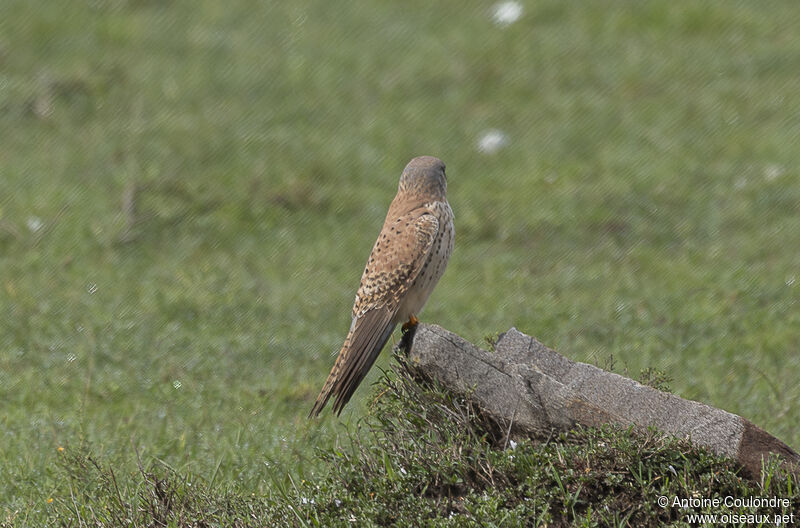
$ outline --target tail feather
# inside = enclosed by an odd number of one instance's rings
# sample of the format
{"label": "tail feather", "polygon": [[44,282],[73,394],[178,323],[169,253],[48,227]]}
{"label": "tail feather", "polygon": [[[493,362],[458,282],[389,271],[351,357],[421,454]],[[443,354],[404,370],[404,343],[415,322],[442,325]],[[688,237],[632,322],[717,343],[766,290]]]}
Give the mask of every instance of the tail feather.
{"label": "tail feather", "polygon": [[337,379],[342,367],[343,359],[349,346],[351,334],[348,334],[344,344],[338,355],[333,367],[326,380],[307,418],[312,418],[318,416],[325,406],[330,398],[333,394]]}
{"label": "tail feather", "polygon": [[356,390],[374,363],[394,330],[395,325],[391,324],[386,327],[383,334],[368,348],[370,354],[361,354],[358,358],[358,363],[342,375],[342,382],[335,401],[333,405],[333,411],[339,416],[343,408],[349,401]]}
{"label": "tail feather", "polygon": [[396,325],[391,322],[393,312],[383,307],[370,310],[355,320],[329,375],[309,414],[309,418],[316,416],[320,413],[327,403],[331,396],[335,396],[333,410],[339,415],[377,358]]}

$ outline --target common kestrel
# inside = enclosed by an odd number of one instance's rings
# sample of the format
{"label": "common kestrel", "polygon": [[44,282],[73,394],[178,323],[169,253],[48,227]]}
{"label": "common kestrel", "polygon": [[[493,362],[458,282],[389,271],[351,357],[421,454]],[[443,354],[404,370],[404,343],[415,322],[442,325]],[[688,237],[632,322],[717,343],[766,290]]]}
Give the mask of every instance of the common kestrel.
{"label": "common kestrel", "polygon": [[329,375],[308,417],[317,416],[331,396],[335,396],[333,411],[339,414],[371,367],[397,324],[404,321],[404,328],[418,324],[417,317],[443,273],[453,249],[454,237],[453,213],[446,199],[446,185],[445,164],[437,158],[429,156],[413,158],[405,168],[399,182],[398,191],[390,206],[383,226],[366,264],[352,310],[352,322],[347,336]]}

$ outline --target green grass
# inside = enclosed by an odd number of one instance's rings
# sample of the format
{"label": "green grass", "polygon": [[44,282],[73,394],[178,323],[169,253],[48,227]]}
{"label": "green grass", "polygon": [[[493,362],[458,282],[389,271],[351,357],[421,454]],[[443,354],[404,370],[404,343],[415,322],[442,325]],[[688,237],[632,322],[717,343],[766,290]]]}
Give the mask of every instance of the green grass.
{"label": "green grass", "polygon": [[[467,399],[456,398],[433,383],[414,379],[412,369],[396,368],[380,380],[375,405],[346,441],[318,452],[318,458],[331,470],[326,476],[312,480],[276,479],[268,492],[260,496],[233,491],[223,483],[180,472],[161,461],[140,469],[134,484],[120,486],[114,468],[96,459],[87,447],[59,455],[63,486],[60,499],[52,501],[52,516],[67,525],[110,526],[336,526],[503,526],[697,526],[691,515],[718,515],[719,523],[728,524],[723,516],[763,516],[771,527],[777,515],[790,517],[800,511],[800,493],[795,480],[779,469],[777,460],[768,461],[758,483],[741,478],[734,463],[693,448],[688,442],[666,438],[653,431],[640,433],[608,427],[576,430],[554,437],[532,441],[506,438],[506,428],[488,419]],[[749,507],[727,502],[748,497],[779,497],[783,502],[778,506]],[[693,499],[719,500],[719,505],[685,502]]]}
{"label": "green grass", "polygon": [[[37,526],[49,515],[48,497],[66,502],[58,446],[80,453],[84,446],[122,481],[137,482],[136,446],[147,468],[156,460],[245,496],[274,494],[276,474],[314,482],[330,470],[313,452],[336,445],[365,411],[377,373],[370,375],[341,419],[304,419],[347,329],[354,288],[404,164],[414,155],[433,154],[446,160],[457,231],[456,249],[445,275],[422,316],[474,341],[513,325],[576,360],[600,363],[610,356],[633,372],[652,367],[669,375],[673,392],[741,414],[793,446],[800,446],[800,354],[800,214],[800,94],[797,83],[800,55],[795,2],[684,4],[661,1],[573,3],[554,0],[526,4],[523,18],[505,29],[493,25],[486,2],[411,3],[105,0],[62,3],[4,0],[0,5],[0,435],[0,516],[13,524]],[[479,137],[491,127],[508,134],[508,146],[491,156],[475,149]]]}

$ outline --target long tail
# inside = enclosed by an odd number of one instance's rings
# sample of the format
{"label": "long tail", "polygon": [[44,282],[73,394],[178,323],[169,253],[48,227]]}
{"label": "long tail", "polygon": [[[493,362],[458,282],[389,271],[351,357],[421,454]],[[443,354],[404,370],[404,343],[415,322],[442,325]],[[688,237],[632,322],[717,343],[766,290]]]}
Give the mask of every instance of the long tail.
{"label": "long tail", "polygon": [[331,396],[335,396],[333,411],[339,415],[377,358],[392,332],[395,326],[391,321],[393,314],[385,309],[373,309],[355,320],[329,375],[309,414],[309,418],[317,416],[326,405]]}
{"label": "long tail", "polygon": [[330,398],[334,393],[334,387],[342,369],[343,360],[349,347],[349,343],[351,334],[348,334],[344,344],[338,355],[336,360],[307,418],[312,418],[318,416],[325,406]]}

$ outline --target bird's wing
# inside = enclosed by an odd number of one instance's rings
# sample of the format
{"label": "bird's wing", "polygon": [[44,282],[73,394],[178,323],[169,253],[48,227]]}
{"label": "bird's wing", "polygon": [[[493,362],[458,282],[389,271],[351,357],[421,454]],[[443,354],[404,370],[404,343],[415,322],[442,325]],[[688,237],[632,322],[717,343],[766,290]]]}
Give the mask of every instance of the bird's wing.
{"label": "bird's wing", "polygon": [[339,414],[371,367],[394,329],[394,319],[401,301],[426,262],[439,228],[438,219],[425,208],[419,208],[394,219],[388,218],[374,246],[364,271],[353,309],[353,321],[348,335],[329,375],[311,411],[310,416],[317,416],[332,395],[336,397],[333,408],[335,413]]}

